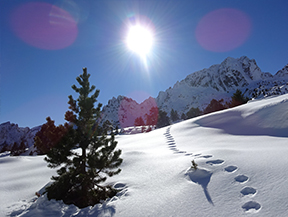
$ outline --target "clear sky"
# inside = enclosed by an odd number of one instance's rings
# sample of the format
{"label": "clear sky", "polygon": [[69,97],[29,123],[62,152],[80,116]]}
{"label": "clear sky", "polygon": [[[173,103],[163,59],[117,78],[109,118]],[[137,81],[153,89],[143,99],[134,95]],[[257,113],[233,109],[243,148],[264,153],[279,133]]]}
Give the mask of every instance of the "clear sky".
{"label": "clear sky", "polygon": [[[0,0],[0,9],[0,123],[8,121],[15,123],[22,127],[32,127],[45,123],[48,115],[59,124],[64,122],[64,114],[68,107],[68,95],[75,94],[70,85],[77,84],[76,77],[82,73],[82,68],[86,66],[91,76],[90,82],[100,89],[99,102],[105,105],[113,97],[120,95],[131,97],[140,103],[149,96],[157,97],[159,91],[164,91],[191,73],[221,62],[228,56],[236,58],[247,56],[255,60],[262,71],[274,74],[288,63],[288,0],[282,0],[186,0],[155,0],[151,1],[99,0],[58,0],[52,1]],[[151,30],[154,39],[150,51],[144,58],[128,48],[126,41],[129,27],[137,22]]]}

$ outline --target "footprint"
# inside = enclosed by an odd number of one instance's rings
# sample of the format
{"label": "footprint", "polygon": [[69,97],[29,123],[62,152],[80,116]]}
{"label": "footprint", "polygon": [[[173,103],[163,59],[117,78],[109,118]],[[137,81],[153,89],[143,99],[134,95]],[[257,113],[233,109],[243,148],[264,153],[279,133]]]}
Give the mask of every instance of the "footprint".
{"label": "footprint", "polygon": [[234,178],[235,180],[236,181],[242,183],[247,181],[248,179],[249,178],[245,175],[239,175]]}
{"label": "footprint", "polygon": [[249,211],[255,209],[255,210],[259,210],[261,207],[261,206],[258,202],[254,201],[250,201],[246,203],[241,207],[246,211]]}
{"label": "footprint", "polygon": [[240,194],[246,195],[250,195],[248,194],[254,195],[256,193],[256,189],[255,189],[252,187],[247,187],[243,188],[240,192],[242,193]]}
{"label": "footprint", "polygon": [[221,164],[225,161],[224,160],[218,159],[216,160],[211,160],[206,162],[206,164],[214,165],[215,164]]}
{"label": "footprint", "polygon": [[211,155],[205,155],[200,157],[204,158],[210,158],[214,156]]}
{"label": "footprint", "polygon": [[177,148],[173,147],[172,147],[169,149],[176,152],[179,151]]}
{"label": "footprint", "polygon": [[227,167],[223,169],[227,172],[234,172],[239,168],[236,166],[227,166]]}
{"label": "footprint", "polygon": [[113,186],[114,188],[119,190],[120,189],[124,189],[126,186],[126,184],[121,183],[117,183]]}
{"label": "footprint", "polygon": [[173,139],[167,139],[168,142],[174,142],[176,141],[172,138]]}

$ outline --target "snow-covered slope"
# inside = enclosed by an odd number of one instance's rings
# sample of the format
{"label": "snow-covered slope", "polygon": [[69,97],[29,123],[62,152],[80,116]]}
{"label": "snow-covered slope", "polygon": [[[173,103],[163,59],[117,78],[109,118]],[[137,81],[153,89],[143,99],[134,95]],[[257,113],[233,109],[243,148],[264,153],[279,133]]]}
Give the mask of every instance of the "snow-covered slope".
{"label": "snow-covered slope", "polygon": [[[257,65],[255,60],[244,56],[236,59],[229,57],[227,58],[220,64],[213,65],[209,68],[194,72],[181,81],[177,81],[173,87],[168,89],[165,91],[160,91],[155,101],[159,109],[166,111],[169,116],[171,109],[177,110],[178,114],[187,113],[191,107],[197,108],[198,106],[202,110],[209,104],[212,99],[230,101],[231,97],[236,90],[236,89],[240,89],[244,94],[250,98],[261,98],[273,95],[279,95],[288,93],[288,66],[277,72],[275,76],[273,76],[267,72],[262,72]],[[113,120],[114,123],[119,124],[119,111],[121,110],[121,115],[131,116],[131,121],[127,121],[126,126],[133,125],[135,119],[133,115],[129,115],[132,110],[126,109],[126,110],[120,109],[120,103],[125,98],[121,96],[116,99],[114,97],[107,105],[103,107],[103,121],[108,120]],[[126,107],[134,108],[141,107],[134,100],[130,99],[125,101]]]}
{"label": "snow-covered slope", "polygon": [[[269,216],[286,217],[288,213],[288,187],[287,183],[288,175],[287,167],[288,161],[288,94],[257,100],[253,100],[244,105],[198,117],[147,133],[143,134],[117,136],[118,148],[122,149],[122,156],[124,160],[121,166],[122,173],[107,180],[121,191],[116,196],[100,204],[82,209],[53,200],[48,201],[45,195],[38,198],[33,194],[48,183],[51,176],[55,171],[48,169],[43,161],[43,156],[28,157],[0,157],[0,216],[8,215],[13,216],[103,216],[127,217],[142,216],[193,216],[197,217],[226,216],[232,217],[247,216]],[[190,169],[192,159],[199,165],[197,170]]]}

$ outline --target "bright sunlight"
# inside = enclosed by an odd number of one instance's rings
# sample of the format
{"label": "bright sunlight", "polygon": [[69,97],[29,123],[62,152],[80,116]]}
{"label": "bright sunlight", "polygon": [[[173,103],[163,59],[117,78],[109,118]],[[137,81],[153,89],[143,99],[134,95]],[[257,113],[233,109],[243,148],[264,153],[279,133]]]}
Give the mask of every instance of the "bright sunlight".
{"label": "bright sunlight", "polygon": [[129,31],[126,39],[126,43],[129,49],[130,49],[141,56],[144,57],[148,54],[152,47],[153,43],[153,35],[151,31],[149,29],[139,25],[134,25],[129,28]]}

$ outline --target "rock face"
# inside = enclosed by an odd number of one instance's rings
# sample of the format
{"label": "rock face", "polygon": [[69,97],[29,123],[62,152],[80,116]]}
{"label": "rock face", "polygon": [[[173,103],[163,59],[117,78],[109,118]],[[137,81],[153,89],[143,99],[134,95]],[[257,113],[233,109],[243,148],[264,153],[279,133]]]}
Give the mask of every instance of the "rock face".
{"label": "rock face", "polygon": [[[172,108],[180,115],[187,112],[193,107],[202,110],[209,104],[212,99],[228,101],[238,88],[248,97],[252,99],[267,97],[273,95],[279,95],[288,93],[288,64],[282,69],[277,72],[274,76],[267,72],[262,72],[257,65],[255,60],[244,56],[236,59],[229,57],[224,60],[221,64],[217,64],[199,71],[194,72],[181,81],[177,81],[174,86],[169,88],[165,91],[160,91],[158,95],[155,99],[151,97],[139,104],[135,100],[123,96],[113,97],[103,108],[101,121],[102,125],[108,119],[114,126],[123,127],[133,126],[136,118],[142,117],[145,122],[146,118],[150,113],[151,108],[156,107],[161,110],[167,112],[169,117]],[[34,135],[42,128],[39,126],[31,129],[27,128],[21,128],[16,124],[7,122],[0,125],[0,152],[5,145],[11,148],[14,143],[20,144],[22,141],[30,148],[34,142]]]}
{"label": "rock face", "polygon": [[34,138],[36,134],[41,128],[41,126],[35,127],[31,129],[27,127],[24,128],[20,127],[16,124],[8,122],[0,124],[0,152],[5,145],[8,150],[11,150],[12,147],[15,142],[19,145],[20,145],[22,141],[27,147],[29,147],[33,146],[34,142]]}
{"label": "rock face", "polygon": [[140,116],[145,117],[144,113],[149,113],[150,109],[155,105],[154,100],[158,108],[170,114],[171,109],[177,110],[178,114],[187,113],[191,107],[198,108],[202,110],[207,106],[212,99],[228,101],[238,88],[248,97],[252,99],[288,93],[288,64],[283,69],[278,71],[274,76],[268,72],[264,72],[257,66],[256,61],[245,56],[236,59],[228,57],[220,64],[213,65],[209,68],[194,72],[181,81],[177,81],[174,86],[164,91],[160,91],[156,99],[150,98],[139,104],[134,100],[121,96],[111,99],[106,106],[104,106],[102,111],[103,115],[102,121],[108,120],[121,127],[133,126],[135,118]]}
{"label": "rock face", "polygon": [[108,105],[104,106],[102,110],[102,124],[105,120],[109,120],[115,127],[117,125],[123,128],[129,126],[133,126],[136,118],[141,117],[145,120],[145,114],[149,114],[151,108],[153,107],[157,107],[157,105],[155,99],[151,97],[147,99],[140,104],[139,104],[135,101],[133,99],[122,96],[118,96],[117,99],[114,96],[110,101],[109,99]]}

